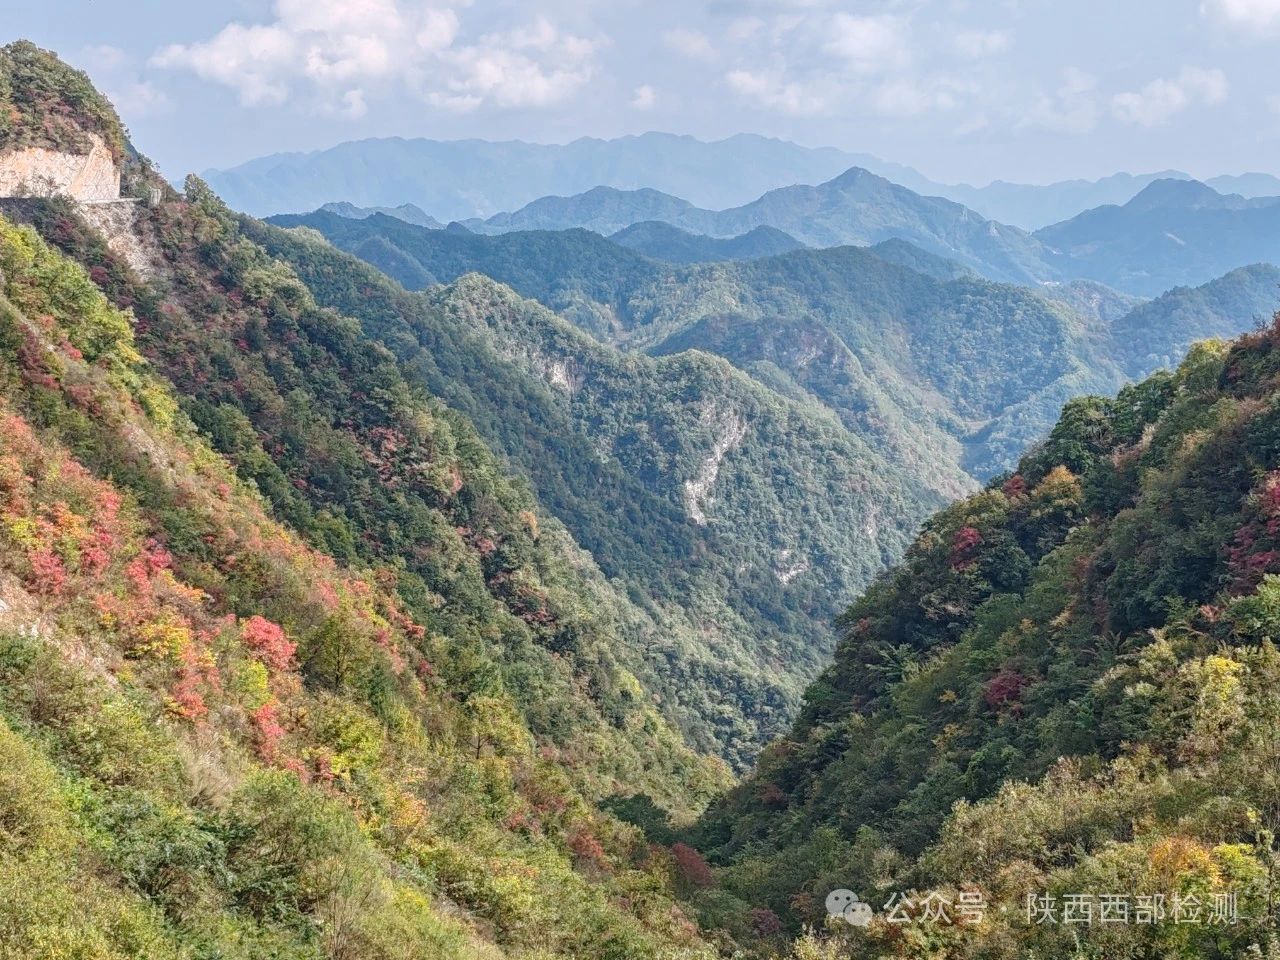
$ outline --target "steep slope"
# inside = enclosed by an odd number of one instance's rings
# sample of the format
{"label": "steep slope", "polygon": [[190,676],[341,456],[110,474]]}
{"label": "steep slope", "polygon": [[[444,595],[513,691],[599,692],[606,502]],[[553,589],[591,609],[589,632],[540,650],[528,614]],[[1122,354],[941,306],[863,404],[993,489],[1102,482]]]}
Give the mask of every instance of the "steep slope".
{"label": "steep slope", "polygon": [[1065,276],[1086,276],[1126,292],[1153,297],[1178,285],[1199,285],[1230,270],[1257,262],[1280,262],[1280,198],[1246,199],[1236,195],[1223,195],[1197,181],[1163,180],[1153,183],[1123,206],[1106,206],[1085,212],[1070,220],[1037,231],[1035,237],[1053,250],[1052,263]]}
{"label": "steep slope", "polygon": [[[1017,473],[932,518],[905,560],[846,612],[836,662],[807,693],[805,710],[791,734],[767,750],[755,775],[707,814],[696,837],[721,869],[698,896],[708,919],[770,909],[794,924],[821,919],[828,890],[855,889],[879,915],[864,932],[851,931],[829,955],[926,957],[1245,956],[1249,945],[1275,943],[1276,921],[1268,906],[1277,816],[1275,781],[1280,573],[1276,518],[1280,475],[1280,328],[1279,324],[1236,341],[1199,344],[1174,374],[1163,372],[1109,400],[1085,397],[1069,404],[1045,444],[1024,458]],[[1062,924],[1061,905],[1075,892],[1096,918],[1100,900],[1162,896],[1167,910],[1147,924]],[[906,926],[887,921],[881,907],[895,890],[907,894]],[[1211,905],[1233,898],[1241,921],[1209,920]],[[981,918],[956,919],[960,893],[983,905]],[[919,908],[931,895],[952,905],[946,921]],[[1055,910],[1052,923],[1025,909],[1029,895]]]}
{"label": "steep slope", "polygon": [[753,259],[792,251],[804,247],[801,243],[785,233],[770,227],[758,227],[738,237],[716,238],[690,233],[660,221],[642,221],[608,236],[613,242],[652,258],[677,263],[690,263]]}
{"label": "steep slope", "polygon": [[[671,902],[668,861],[602,808],[634,796],[686,818],[728,780],[723,765],[690,752],[630,667],[647,676],[642,648],[662,631],[612,585],[481,441],[467,420],[409,381],[393,354],[361,336],[357,322],[317,305],[295,275],[240,233],[236,219],[197,182],[179,198],[135,160],[125,165],[125,190],[147,202],[81,205],[62,200],[3,200],[4,215],[29,220],[39,231],[0,218],[0,751],[2,755],[0,951],[7,956],[367,958],[707,958],[711,953]],[[83,140],[24,133],[17,149],[80,151],[119,124],[103,100],[83,98],[84,77],[27,43],[0,50],[0,91],[79,127]]]}
{"label": "steep slope", "polygon": [[[788,400],[713,358],[696,353],[661,361],[621,355],[542,309],[473,276],[427,298],[406,293],[378,273],[305,232],[248,225],[255,238],[294,266],[322,300],[361,318],[367,332],[392,348],[431,390],[462,411],[529,476],[540,498],[574,533],[612,577],[620,578],[672,620],[666,643],[650,649],[658,675],[667,675],[686,712],[702,719],[692,732],[713,730],[718,747],[736,763],[752,755],[764,736],[794,710],[797,689],[827,652],[825,622],[846,594],[896,553],[923,512],[966,480],[944,467],[925,485],[804,397]],[[659,266],[595,237],[594,241],[647,266]],[[579,230],[568,250],[592,235]],[[818,490],[830,501],[816,509]]]}
{"label": "steep slope", "polygon": [[[593,805],[599,797],[644,787],[675,802],[706,773],[644,706],[611,709],[636,683],[599,651],[555,652],[504,601],[491,576],[493,561],[452,527],[466,511],[511,555],[522,501],[459,422],[406,391],[349,410],[355,421],[372,415],[415,459],[414,470],[447,494],[423,519],[440,575],[429,582],[355,548],[351,522],[335,514],[297,525],[348,545],[346,564],[318,552],[270,515],[291,513],[266,500],[243,475],[280,478],[293,461],[240,422],[233,465],[214,452],[134,345],[131,316],[112,308],[85,272],[51,250],[33,233],[0,221],[0,750],[4,754],[1,922],[4,952],[13,956],[371,958],[709,955],[664,902],[662,872],[632,868],[637,841]],[[512,571],[540,589],[551,585],[530,547]],[[348,341],[347,357],[361,356],[340,318],[329,315],[310,332]],[[355,388],[391,384],[386,358],[349,378]],[[235,362],[209,333],[202,342],[215,360]],[[364,426],[331,431],[334,455],[339,432],[353,445]],[[244,395],[266,400],[262,384],[242,379]],[[276,323],[299,319],[281,300]],[[653,892],[619,908],[638,886]],[[312,410],[312,443],[323,428]]]}

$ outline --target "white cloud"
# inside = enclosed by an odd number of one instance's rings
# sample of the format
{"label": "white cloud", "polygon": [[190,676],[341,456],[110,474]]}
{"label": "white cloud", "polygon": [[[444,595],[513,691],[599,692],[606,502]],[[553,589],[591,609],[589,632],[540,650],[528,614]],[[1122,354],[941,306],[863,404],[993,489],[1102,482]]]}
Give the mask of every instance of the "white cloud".
{"label": "white cloud", "polygon": [[1074,67],[1069,67],[1064,71],[1062,84],[1052,93],[1043,93],[1035,98],[1027,114],[1019,123],[1019,127],[1038,127],[1055,132],[1077,134],[1089,133],[1096,127],[1099,113],[1097,101],[1097,81],[1093,75]]}
{"label": "white cloud", "polygon": [[1201,11],[1209,15],[1215,15],[1231,23],[1245,27],[1260,28],[1270,27],[1280,22],[1280,0],[1204,0]]}
{"label": "white cloud", "polygon": [[171,102],[165,93],[140,75],[137,64],[133,58],[120,48],[108,45],[94,45],[84,48],[79,61],[91,74],[125,121],[165,112],[171,107]]}
{"label": "white cloud", "polygon": [[130,57],[120,48],[110,45],[91,45],[84,48],[82,56],[80,60],[86,69],[92,71],[107,71],[118,70],[129,65]]}
{"label": "white cloud", "polygon": [[149,82],[142,81],[106,86],[105,94],[126,122],[133,119],[165,112],[172,106],[171,101],[164,92]]}
{"label": "white cloud", "polygon": [[460,42],[462,26],[454,8],[429,6],[410,0],[275,0],[273,22],[254,25],[231,23],[209,39],[191,44],[174,44],[157,51],[150,60],[154,66],[190,70],[202,78],[231,87],[245,104],[281,104],[304,92],[324,110],[358,118],[366,112],[368,95],[379,89],[409,89],[431,103],[455,110],[469,110],[488,102],[500,106],[542,106],[565,98],[586,83],[594,69],[595,42],[562,32],[543,17],[526,26],[486,34],[471,42]]}
{"label": "white cloud", "polygon": [[[836,8],[836,4],[816,2],[804,5],[788,3],[767,18],[741,19],[725,38],[731,42],[721,55],[733,63],[724,75],[729,88],[768,109],[794,115],[918,117],[927,113],[957,110],[978,93],[972,62],[956,48],[956,31],[923,23],[909,2],[892,3],[893,13],[855,14]],[[965,37],[965,48],[990,54],[1008,45],[1007,35],[991,33]]]}
{"label": "white cloud", "polygon": [[827,25],[828,37],[825,49],[846,63],[850,68],[859,73],[872,73],[903,66],[909,58],[909,47],[906,24],[899,18],[887,15],[869,16],[857,16],[846,13],[836,13]]}
{"label": "white cloud", "polygon": [[595,42],[561,33],[547,20],[540,18],[530,26],[506,32],[484,35],[477,43],[442,51],[440,57],[447,68],[443,91],[432,90],[427,95],[429,101],[457,109],[472,109],[487,101],[503,107],[542,107],[561,101],[588,81],[594,70]]}
{"label": "white cloud", "polygon": [[652,86],[647,84],[642,84],[634,89],[632,98],[630,102],[632,108],[641,111],[649,111],[655,106],[657,98],[656,92]]}
{"label": "white cloud", "polygon": [[816,90],[798,82],[789,80],[778,71],[765,71],[733,70],[726,75],[726,80],[731,88],[740,94],[754,100],[767,107],[792,115],[809,115],[823,112],[827,106],[826,98]]}
{"label": "white cloud", "polygon": [[1006,31],[963,30],[955,35],[954,42],[956,50],[964,57],[975,60],[989,57],[1008,49],[1011,44],[1011,36]]}
{"label": "white cloud", "polygon": [[888,117],[907,117],[916,116],[935,110],[944,111],[956,108],[962,95],[968,91],[964,85],[943,77],[920,79],[904,77],[887,80],[877,84],[869,92],[870,101],[876,112]]}
{"label": "white cloud", "polygon": [[713,60],[716,56],[716,52],[709,38],[703,33],[697,30],[682,28],[674,28],[663,33],[663,42],[668,48],[688,58],[696,60]]}
{"label": "white cloud", "polygon": [[1174,115],[1193,105],[1210,105],[1219,103],[1226,99],[1228,88],[1226,77],[1220,69],[1183,68],[1175,79],[1164,78],[1153,80],[1138,91],[1120,93],[1112,98],[1112,109],[1117,118],[1127,123],[1148,127],[1158,126],[1168,121]]}

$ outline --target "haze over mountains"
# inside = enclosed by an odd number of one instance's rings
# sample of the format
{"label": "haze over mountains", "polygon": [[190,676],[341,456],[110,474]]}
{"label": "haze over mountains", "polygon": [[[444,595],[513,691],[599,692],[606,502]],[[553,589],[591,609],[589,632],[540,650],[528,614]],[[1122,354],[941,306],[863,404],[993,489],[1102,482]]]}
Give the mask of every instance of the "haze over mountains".
{"label": "haze over mountains", "polygon": [[1280,262],[1280,197],[1251,198],[1221,194],[1199,181],[1156,180],[1123,206],[1103,206],[1037,232],[1033,236],[1050,249],[1050,260],[1059,264],[1059,269],[1094,279],[1135,294],[1153,296],[1175,285],[1199,284],[1230,269],[1256,262]]}
{"label": "haze over mountains", "polygon": [[[814,148],[747,134],[709,143],[686,136],[650,133],[611,140],[583,138],[564,145],[390,138],[343,143],[325,150],[265,156],[225,170],[208,170],[202,175],[233,207],[259,215],[309,211],[334,200],[372,207],[413,203],[440,221],[461,220],[515,210],[543,196],[571,196],[601,185],[622,190],[648,188],[675,195],[703,208],[720,209],[746,204],[773,188],[826,181],[856,165],[926,196],[942,197],[968,206],[984,218],[1031,230],[1064,220],[1094,206],[1125,203],[1155,179],[1190,177],[1175,170],[1139,175],[1122,173],[1096,181],[1072,180],[1043,185],[996,182],[981,187],[937,182],[902,164],[831,148]],[[1280,180],[1266,173],[1215,177],[1205,181],[1219,191],[1252,197],[1280,195]]]}
{"label": "haze over mountains", "polygon": [[1176,285],[1199,285],[1228,271],[1257,262],[1280,262],[1280,199],[1223,195],[1195,180],[1157,179],[1122,206],[1103,206],[1034,233],[986,220],[959,204],[917,193],[856,167],[820,185],[779,188],[742,207],[710,211],[652,189],[622,191],[600,186],[573,197],[544,197],[516,211],[464,222],[468,231],[479,233],[586,228],[661,259],[683,262],[745,258],[783,251],[793,244],[822,248],[842,244],[870,245],[894,239],[959,264],[989,279],[1033,285],[1078,280],[1098,281],[1126,294],[1152,297]]}

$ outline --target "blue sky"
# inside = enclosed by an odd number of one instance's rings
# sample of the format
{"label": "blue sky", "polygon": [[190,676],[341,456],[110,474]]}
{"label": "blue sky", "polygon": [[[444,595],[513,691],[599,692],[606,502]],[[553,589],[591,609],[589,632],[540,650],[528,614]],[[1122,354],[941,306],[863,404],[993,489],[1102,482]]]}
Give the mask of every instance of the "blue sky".
{"label": "blue sky", "polygon": [[198,5],[159,0],[53,0],[42,7],[2,0],[9,38],[28,37],[84,69],[114,98],[138,145],[171,176],[284,150],[313,149],[368,136],[519,138],[544,142],[660,130],[713,138],[748,131],[871,153],[915,166],[934,179],[1031,181],[1177,168],[1202,176],[1257,170],[1280,173],[1280,0],[872,0],[840,3],[823,0],[431,0],[244,0]]}

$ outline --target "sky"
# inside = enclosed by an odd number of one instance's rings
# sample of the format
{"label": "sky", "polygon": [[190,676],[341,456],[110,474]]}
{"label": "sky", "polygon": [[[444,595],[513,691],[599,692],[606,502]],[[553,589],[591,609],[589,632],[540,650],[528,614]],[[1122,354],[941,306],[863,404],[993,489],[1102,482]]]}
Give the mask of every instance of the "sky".
{"label": "sky", "polygon": [[1178,168],[1200,177],[1249,171],[1280,172],[1280,0],[645,0],[228,0],[198,4],[158,0],[45,0],[44,4],[0,0],[8,40],[25,36],[86,71],[116,104],[136,143],[170,178],[281,151],[320,149],[343,141],[378,136],[515,139],[549,143],[660,130],[711,139],[747,132],[866,153],[913,166],[934,180],[983,184],[995,179],[1030,182]]}

